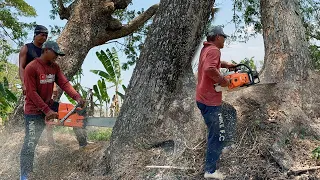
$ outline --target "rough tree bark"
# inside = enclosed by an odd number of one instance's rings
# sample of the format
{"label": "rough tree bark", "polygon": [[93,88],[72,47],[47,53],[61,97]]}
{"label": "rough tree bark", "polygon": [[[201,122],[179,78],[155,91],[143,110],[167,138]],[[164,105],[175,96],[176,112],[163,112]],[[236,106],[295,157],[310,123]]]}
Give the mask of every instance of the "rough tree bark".
{"label": "rough tree bark", "polygon": [[[112,17],[115,10],[120,9],[125,9],[132,0],[76,0],[68,7],[63,6],[62,0],[58,0],[59,10],[60,19],[68,19],[67,23],[57,41],[61,48],[66,54],[66,56],[58,59],[58,63],[61,67],[66,76],[70,79],[80,69],[87,54],[91,48],[101,45],[110,40],[120,38],[128,35],[134,32],[155,14],[158,8],[157,4],[152,6],[140,15],[124,26],[120,21]],[[22,118],[23,110],[22,101],[20,101],[13,115],[10,119],[10,125],[19,124],[23,122]],[[61,94],[61,90],[58,97],[59,100]]]}
{"label": "rough tree bark", "polygon": [[[227,159],[222,165],[224,171],[228,171],[230,175],[228,179],[235,179],[240,177],[245,179],[256,178],[272,179],[281,177],[271,173],[278,172],[284,172],[293,167],[304,163],[294,157],[287,145],[294,138],[294,134],[298,134],[303,131],[303,135],[319,138],[319,132],[320,128],[318,119],[319,117],[319,84],[314,80],[319,78],[319,74],[312,71],[310,55],[308,51],[308,43],[306,39],[305,33],[299,8],[298,0],[260,0],[261,14],[261,19],[263,27],[263,35],[265,47],[265,55],[264,66],[261,75],[262,83],[277,82],[273,84],[258,86],[254,86],[237,92],[225,93],[224,100],[231,104],[236,108],[239,115],[239,125],[238,146],[242,146],[243,155],[236,154],[240,157],[247,160],[245,165],[236,164],[241,160],[229,154]],[[256,171],[249,171],[247,170],[255,167]],[[270,160],[276,164],[270,162]]]}
{"label": "rough tree bark", "polygon": [[[213,3],[208,1],[198,4],[191,0],[186,3],[181,1],[169,1],[163,0],[144,49],[138,62],[129,86],[130,89],[113,132],[110,147],[106,152],[109,173],[116,177],[128,178],[132,176],[146,179],[155,176],[170,179],[179,176],[180,171],[167,171],[149,170],[144,167],[147,165],[174,166],[193,169],[204,154],[192,154],[196,151],[190,147],[196,147],[203,137],[203,130],[201,126],[201,119],[194,107],[194,81],[190,65],[190,58],[198,42],[196,30],[200,32],[199,23],[206,18],[200,8]],[[292,138],[292,134],[299,133],[302,129],[306,130],[305,135],[319,137],[319,126],[315,121],[319,116],[319,98],[313,94],[319,94],[319,86],[314,82],[320,76],[312,70],[307,43],[297,0],[261,0],[261,11],[266,55],[264,66],[261,76],[262,82],[276,82],[277,84],[254,86],[240,91],[227,93],[223,96],[225,101],[233,105],[237,110],[239,121],[237,147],[249,151],[237,156],[239,152],[233,152],[234,156],[227,154],[222,159],[221,170],[229,174],[227,179],[256,178],[279,178],[278,174],[271,174],[275,172],[282,172],[300,164],[298,159],[294,159],[286,145],[286,141]],[[243,156],[247,161],[243,165]],[[191,177],[187,172],[183,172],[187,176]]]}
{"label": "rough tree bark", "polygon": [[[135,179],[142,179],[153,178],[152,174],[156,174],[162,172],[154,169],[149,170],[144,167],[148,165],[178,166],[193,169],[197,169],[198,156],[192,155],[197,147],[204,139],[204,124],[195,105],[194,95],[195,91],[195,79],[192,71],[191,62],[195,51],[198,47],[215,0],[195,1],[197,0],[161,0],[158,12],[155,18],[145,43],[145,47],[142,51],[129,84],[127,93],[119,116],[113,130],[110,147],[106,152],[108,167],[108,171],[114,178]],[[178,176],[179,171],[165,170],[165,175],[161,178],[167,178]]]}

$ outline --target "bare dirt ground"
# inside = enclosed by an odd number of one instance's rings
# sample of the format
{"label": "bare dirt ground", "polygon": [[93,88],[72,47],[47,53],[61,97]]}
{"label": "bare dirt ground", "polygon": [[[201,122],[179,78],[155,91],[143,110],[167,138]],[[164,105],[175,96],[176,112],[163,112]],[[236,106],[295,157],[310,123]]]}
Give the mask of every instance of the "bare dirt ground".
{"label": "bare dirt ground", "polygon": [[[110,179],[105,176],[94,176],[99,171],[104,168],[97,165],[103,156],[104,150],[108,145],[108,143],[104,141],[93,142],[88,149],[80,149],[74,135],[66,133],[55,133],[54,137],[57,145],[53,147],[48,144],[45,135],[45,130],[36,149],[34,165],[34,171],[31,175],[31,180],[41,180],[45,179],[50,180],[69,180],[75,179],[79,180],[86,179]],[[0,180],[14,180],[19,179],[19,157],[24,135],[24,129],[13,133],[2,132],[0,139]]]}

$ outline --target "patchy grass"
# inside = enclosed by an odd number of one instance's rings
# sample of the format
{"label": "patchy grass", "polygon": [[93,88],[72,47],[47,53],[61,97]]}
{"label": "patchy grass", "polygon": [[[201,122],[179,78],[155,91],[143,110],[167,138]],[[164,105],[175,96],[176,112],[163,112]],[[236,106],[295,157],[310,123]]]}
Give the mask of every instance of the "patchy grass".
{"label": "patchy grass", "polygon": [[88,138],[89,140],[100,141],[109,141],[110,138],[112,133],[112,128],[101,128],[91,131],[88,132]]}
{"label": "patchy grass", "polygon": [[[87,135],[89,140],[94,141],[109,141],[110,138],[112,133],[112,128],[105,128],[101,127],[93,128],[89,127],[87,130]],[[55,132],[53,133],[70,134],[74,134],[73,129],[72,127],[56,126],[55,126],[53,131]]]}
{"label": "patchy grass", "polygon": [[53,130],[54,132],[54,133],[69,134],[74,134],[73,129],[72,127],[59,126],[55,126]]}

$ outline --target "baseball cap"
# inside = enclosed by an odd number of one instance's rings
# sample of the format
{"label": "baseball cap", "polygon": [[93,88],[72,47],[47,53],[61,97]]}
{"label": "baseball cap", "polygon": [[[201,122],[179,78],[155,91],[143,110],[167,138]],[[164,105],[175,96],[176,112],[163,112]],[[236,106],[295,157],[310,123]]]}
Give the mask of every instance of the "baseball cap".
{"label": "baseball cap", "polygon": [[66,54],[62,52],[59,47],[57,43],[53,41],[47,41],[43,44],[42,49],[48,48],[46,49],[51,49],[60,56],[64,56]]}
{"label": "baseball cap", "polygon": [[34,32],[35,34],[46,33],[48,34],[48,30],[45,26],[41,25],[36,25]]}
{"label": "baseball cap", "polygon": [[218,35],[224,36],[225,38],[229,37],[229,36],[225,34],[222,27],[220,26],[213,26],[215,27],[210,28],[207,34],[207,37],[210,37]]}

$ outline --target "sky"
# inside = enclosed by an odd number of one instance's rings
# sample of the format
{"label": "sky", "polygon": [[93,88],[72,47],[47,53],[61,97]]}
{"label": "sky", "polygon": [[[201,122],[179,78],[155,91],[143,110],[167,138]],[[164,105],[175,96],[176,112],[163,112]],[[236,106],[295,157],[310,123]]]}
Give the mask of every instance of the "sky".
{"label": "sky", "polygon": [[[221,59],[225,61],[229,61],[233,60],[237,62],[245,58],[249,58],[254,57],[257,63],[263,61],[264,55],[264,50],[263,39],[261,35],[259,35],[255,38],[252,38],[246,43],[233,42],[226,44],[224,48],[221,51],[222,55]],[[82,66],[83,70],[83,76],[81,82],[82,86],[87,87],[92,87],[99,80],[99,76],[94,74],[89,71],[96,69],[104,70],[102,65],[95,55],[95,52],[109,48],[116,45],[112,42],[111,44],[98,46],[91,49],[86,57]],[[21,18],[22,21],[27,22],[35,22],[39,24],[43,25],[49,28],[49,25],[54,26],[54,25],[63,26],[66,24],[67,20],[60,20],[58,16],[55,20],[50,19],[49,14],[50,16],[51,5],[49,0],[26,0],[27,3],[34,7],[36,11],[38,16],[34,18]],[[232,8],[232,4],[231,0],[226,1],[222,0],[218,0],[218,7],[220,8],[219,12],[215,16],[215,20],[214,25],[225,25],[224,30],[226,34],[232,34],[235,30],[234,25],[229,23],[232,17],[233,13]],[[160,0],[132,0],[133,4],[128,7],[131,9],[135,9],[139,10],[142,8],[146,9],[152,5],[160,2]],[[122,71],[123,84],[127,86],[130,80],[134,67],[130,67],[130,70]],[[9,61],[18,65],[18,55],[14,55],[10,57]],[[121,64],[127,61],[127,60],[123,53],[119,52],[119,56]],[[33,36],[33,32],[30,32],[28,39],[26,43],[31,42]],[[197,61],[199,54],[199,48],[194,58],[195,62]],[[109,95],[113,94],[114,89],[110,88],[108,91]],[[66,97],[62,97],[61,101],[67,101]]]}

